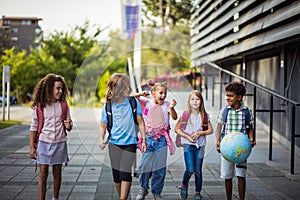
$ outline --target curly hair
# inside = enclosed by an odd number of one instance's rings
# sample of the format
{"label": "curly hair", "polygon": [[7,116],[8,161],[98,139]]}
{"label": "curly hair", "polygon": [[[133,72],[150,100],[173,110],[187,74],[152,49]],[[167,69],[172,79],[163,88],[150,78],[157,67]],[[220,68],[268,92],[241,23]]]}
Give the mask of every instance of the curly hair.
{"label": "curly hair", "polygon": [[125,74],[119,73],[114,73],[111,77],[107,85],[106,97],[106,101],[111,101],[109,100],[115,101],[121,98],[124,98],[124,95],[128,93],[125,92],[125,90],[130,90],[127,92],[131,93],[132,91],[132,89],[130,85],[130,81],[129,77]]}
{"label": "curly hair", "polygon": [[61,82],[63,86],[62,89],[62,93],[60,101],[65,100],[68,95],[68,88],[66,83],[63,77],[62,76],[51,73],[50,73],[41,79],[35,87],[33,94],[33,99],[32,108],[36,106],[38,104],[40,104],[41,108],[47,107],[46,106],[47,103],[49,105],[53,99],[53,89],[55,82]]}
{"label": "curly hair", "polygon": [[236,82],[231,82],[227,84],[225,88],[225,92],[226,91],[232,92],[237,95],[241,95],[242,97],[244,96],[246,92],[246,88],[245,87],[242,83]]}

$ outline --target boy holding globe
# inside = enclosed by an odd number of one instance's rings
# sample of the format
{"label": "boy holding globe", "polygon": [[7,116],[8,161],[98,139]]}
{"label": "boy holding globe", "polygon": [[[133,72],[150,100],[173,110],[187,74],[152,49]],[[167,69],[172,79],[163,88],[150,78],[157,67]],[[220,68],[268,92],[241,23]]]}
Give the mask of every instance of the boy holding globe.
{"label": "boy holding globe", "polygon": [[[254,137],[253,126],[253,119],[252,114],[250,110],[242,101],[243,97],[246,92],[245,86],[243,84],[236,82],[231,82],[225,87],[226,95],[227,106],[222,109],[219,114],[217,122],[216,135],[217,142],[216,147],[218,152],[220,153],[220,145],[222,138],[226,135],[230,133],[239,132],[247,134],[250,140],[252,147],[256,144]],[[247,163],[246,161],[239,163],[234,163],[227,160],[221,156],[221,173],[220,178],[225,179],[225,183],[226,195],[228,200],[232,199],[232,178],[236,175],[238,179],[238,185],[239,199],[241,200],[245,199],[246,179],[245,180],[246,175]],[[245,122],[249,120],[249,125]]]}

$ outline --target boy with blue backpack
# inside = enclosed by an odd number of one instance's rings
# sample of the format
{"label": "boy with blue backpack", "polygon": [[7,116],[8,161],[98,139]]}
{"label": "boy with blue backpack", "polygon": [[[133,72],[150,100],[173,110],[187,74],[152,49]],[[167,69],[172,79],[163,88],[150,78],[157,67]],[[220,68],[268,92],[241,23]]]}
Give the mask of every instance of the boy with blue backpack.
{"label": "boy with blue backpack", "polygon": [[[225,86],[227,106],[221,110],[217,120],[216,136],[217,142],[216,147],[218,152],[220,153],[220,144],[223,137],[228,134],[236,132],[240,132],[248,135],[251,143],[252,147],[256,144],[254,136],[253,125],[253,117],[250,109],[243,103],[242,99],[246,92],[245,86],[238,82],[231,82]],[[245,199],[246,180],[245,177],[246,177],[247,161],[239,163],[233,163],[228,161],[221,156],[221,172],[220,177],[225,180],[225,185],[227,200],[232,199],[232,178],[237,175],[238,181],[238,185],[239,199],[241,200]]]}

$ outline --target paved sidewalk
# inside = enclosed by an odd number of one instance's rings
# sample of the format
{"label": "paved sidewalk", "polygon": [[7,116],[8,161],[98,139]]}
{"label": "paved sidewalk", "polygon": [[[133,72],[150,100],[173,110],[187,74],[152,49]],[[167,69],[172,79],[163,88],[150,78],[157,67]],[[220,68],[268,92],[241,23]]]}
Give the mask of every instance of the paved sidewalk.
{"label": "paved sidewalk", "polygon": [[[95,199],[100,200],[118,199],[118,198],[112,179],[107,150],[100,151],[98,147],[98,116],[101,109],[72,109],[72,115],[75,123],[75,127],[68,137],[68,146],[70,161],[67,167],[64,167],[63,172],[62,185],[60,195],[60,200],[68,199],[71,200],[91,200]],[[287,199],[299,199],[300,193],[300,183],[299,172],[300,172],[299,151],[297,154],[295,169],[295,175],[289,176],[289,161],[290,155],[287,149],[276,143],[273,144],[273,161],[268,161],[268,140],[265,130],[257,130],[257,146],[254,148],[249,160],[247,179],[247,186],[246,199],[262,199],[266,200]],[[29,123],[16,126],[0,131],[0,200],[14,199],[25,200],[32,200],[37,199],[37,176],[39,174],[34,172],[35,166],[33,161],[28,158],[29,147],[28,144],[28,137]],[[201,192],[203,199],[225,199],[225,191],[223,181],[219,177],[220,172],[219,161],[219,155],[214,148],[215,140],[213,135],[207,137],[208,138],[203,169],[203,188]],[[179,187],[184,170],[182,149],[179,148],[174,155],[168,157],[168,170],[162,195],[166,199],[179,199]],[[138,179],[134,177],[130,195],[130,199],[135,199],[139,189]],[[52,176],[49,172],[48,184],[47,199],[51,199],[52,187]],[[193,177],[190,182],[189,199],[193,199],[194,182]],[[234,179],[234,199],[238,199],[236,179]],[[215,115],[214,111],[207,110],[213,115]],[[146,199],[151,199],[150,193]]]}

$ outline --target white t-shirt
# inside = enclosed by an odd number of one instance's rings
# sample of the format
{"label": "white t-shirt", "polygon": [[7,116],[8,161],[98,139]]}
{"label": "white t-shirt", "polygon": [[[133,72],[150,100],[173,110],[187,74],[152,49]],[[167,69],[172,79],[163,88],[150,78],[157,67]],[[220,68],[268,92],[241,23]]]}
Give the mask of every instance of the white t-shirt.
{"label": "white t-shirt", "polygon": [[[184,131],[187,133],[192,134],[197,131],[202,131],[202,119],[199,113],[198,115],[191,114],[188,120],[186,128]],[[194,145],[199,146],[205,146],[206,144],[206,136],[200,136],[195,143],[192,143],[188,141],[188,140],[183,137],[181,137],[181,140],[182,144]],[[210,121],[210,117],[208,113],[207,116],[207,120]]]}

